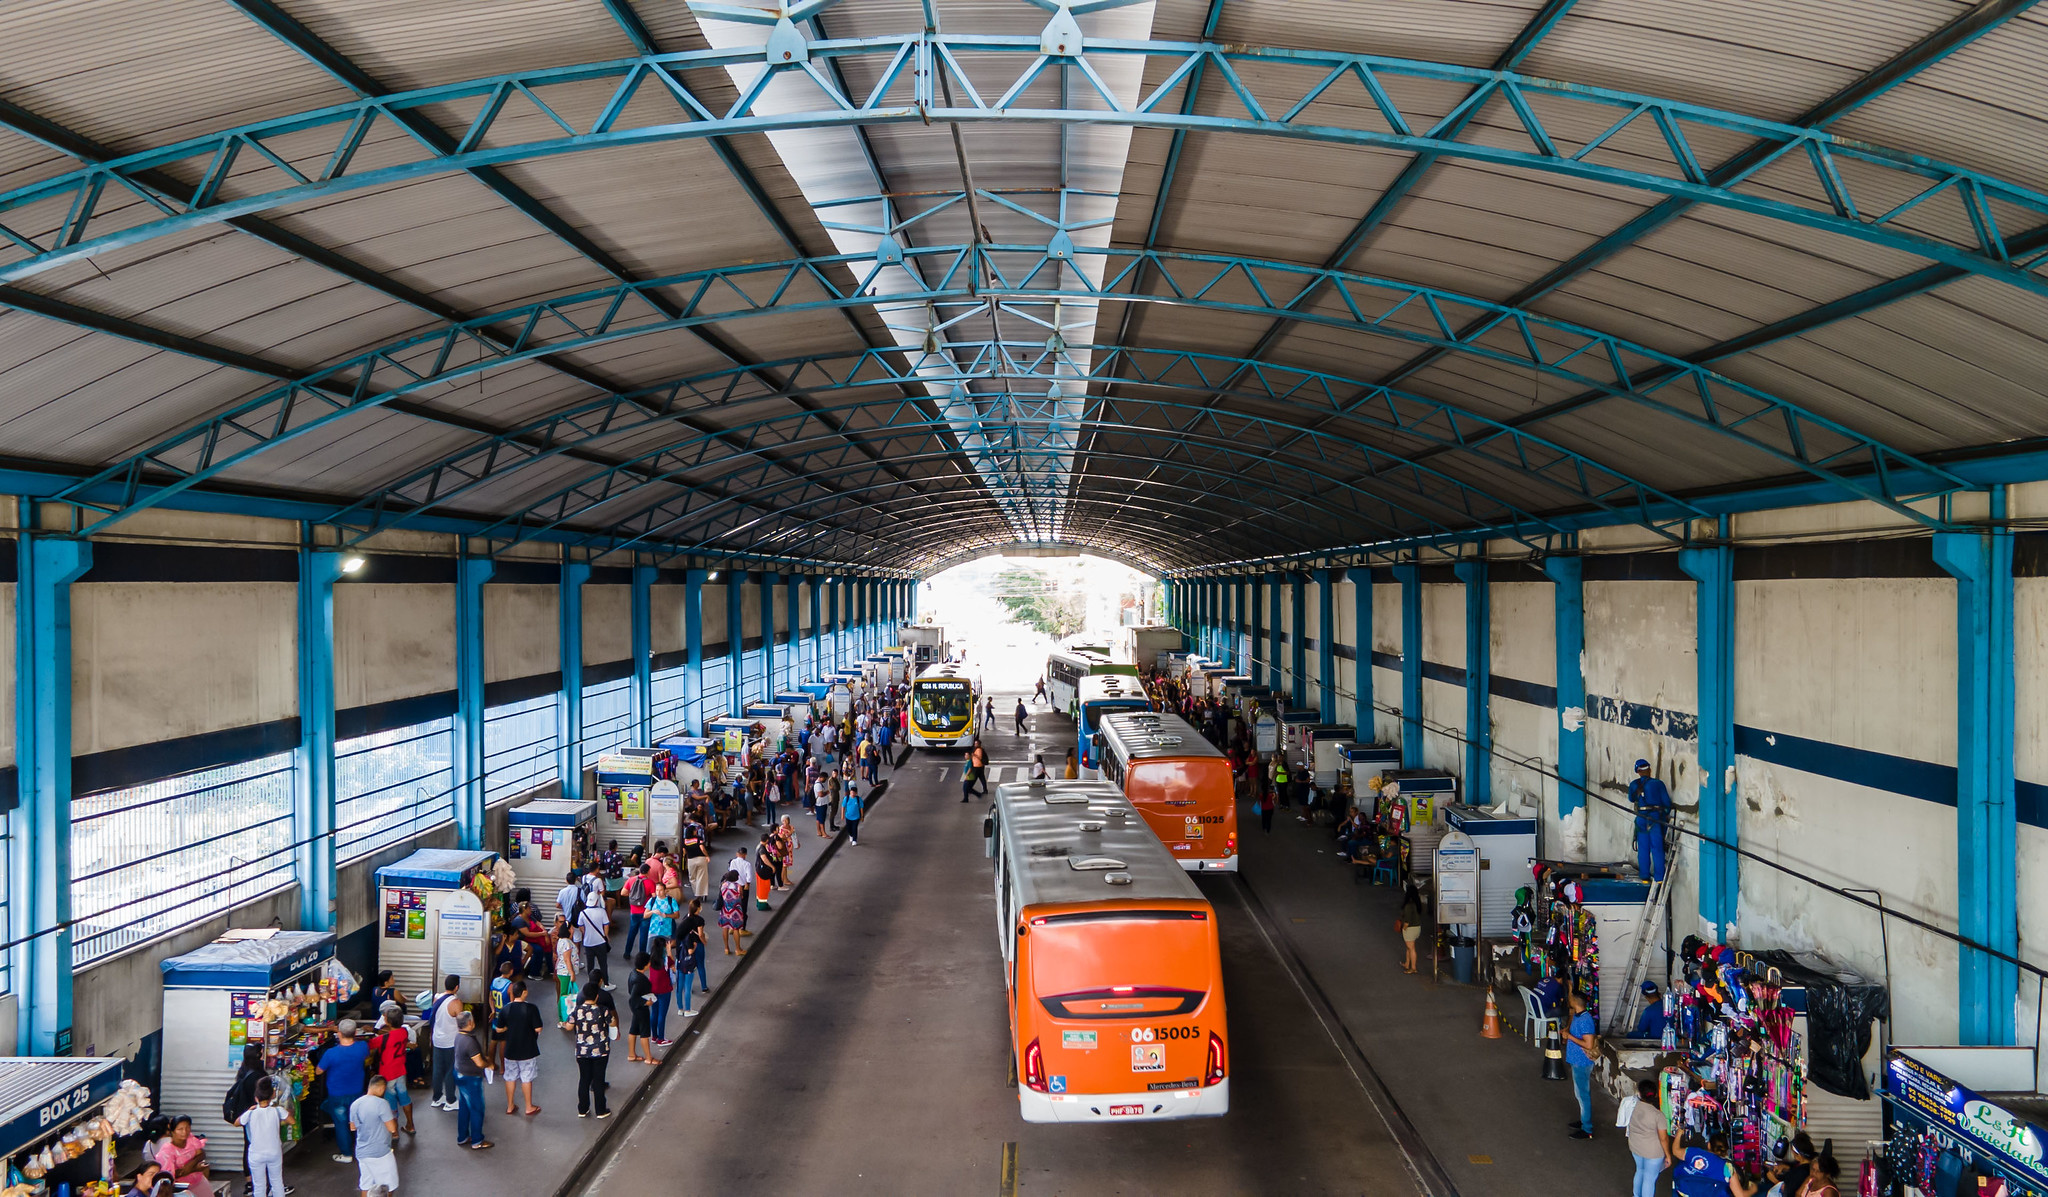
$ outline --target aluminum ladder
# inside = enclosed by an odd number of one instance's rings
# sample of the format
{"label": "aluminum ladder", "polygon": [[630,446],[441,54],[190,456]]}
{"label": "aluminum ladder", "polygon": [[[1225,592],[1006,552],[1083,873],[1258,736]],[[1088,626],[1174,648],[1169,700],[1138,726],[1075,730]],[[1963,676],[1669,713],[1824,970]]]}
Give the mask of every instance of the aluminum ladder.
{"label": "aluminum ladder", "polygon": [[1640,988],[1656,952],[1661,950],[1658,941],[1668,909],[1667,896],[1679,864],[1678,858],[1667,846],[1664,878],[1651,883],[1639,921],[1638,932],[1624,977],[1623,986],[1613,1020],[1608,1024],[1607,1032],[1610,1036],[1623,1037],[1632,1030],[1642,1005]]}

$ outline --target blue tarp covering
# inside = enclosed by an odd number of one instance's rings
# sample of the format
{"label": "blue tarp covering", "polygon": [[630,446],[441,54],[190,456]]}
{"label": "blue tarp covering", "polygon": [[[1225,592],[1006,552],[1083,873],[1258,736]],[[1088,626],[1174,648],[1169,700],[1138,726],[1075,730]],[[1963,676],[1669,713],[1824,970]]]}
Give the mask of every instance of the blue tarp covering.
{"label": "blue tarp covering", "polygon": [[584,822],[594,822],[597,806],[593,800],[575,801],[560,799],[539,799],[507,811],[508,826],[520,827],[572,828]]}
{"label": "blue tarp covering", "polygon": [[487,867],[497,859],[498,853],[484,850],[423,849],[376,871],[378,885],[404,888],[451,889],[460,887],[465,873],[481,865]]}
{"label": "blue tarp covering", "polygon": [[160,961],[166,987],[266,990],[334,955],[336,936],[332,932],[282,931],[268,938],[211,943],[186,954]]}
{"label": "blue tarp covering", "polygon": [[706,759],[708,747],[712,744],[711,740],[701,737],[675,736],[659,740],[657,746],[671,753],[681,762],[695,766],[702,767]]}

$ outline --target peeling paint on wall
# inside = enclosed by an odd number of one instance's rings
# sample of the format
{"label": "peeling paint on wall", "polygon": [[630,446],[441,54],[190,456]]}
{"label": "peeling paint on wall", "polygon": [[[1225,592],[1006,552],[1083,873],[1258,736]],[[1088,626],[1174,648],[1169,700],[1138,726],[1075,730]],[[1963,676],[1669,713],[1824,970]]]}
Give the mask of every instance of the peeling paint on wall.
{"label": "peeling paint on wall", "polygon": [[1559,714],[1560,722],[1563,729],[1568,732],[1577,732],[1583,729],[1586,717],[1586,712],[1582,707],[1572,706],[1563,709]]}

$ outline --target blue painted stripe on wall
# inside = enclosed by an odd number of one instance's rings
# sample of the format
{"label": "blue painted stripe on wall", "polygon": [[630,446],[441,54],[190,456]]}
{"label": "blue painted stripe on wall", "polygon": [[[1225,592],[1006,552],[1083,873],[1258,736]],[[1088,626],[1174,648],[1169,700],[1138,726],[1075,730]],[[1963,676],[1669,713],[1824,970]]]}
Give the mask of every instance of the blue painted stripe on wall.
{"label": "blue painted stripe on wall", "polygon": [[1556,688],[1551,685],[1535,683],[1496,675],[1491,680],[1490,689],[1493,696],[1506,698],[1540,707],[1554,708],[1556,704]]}
{"label": "blue painted stripe on wall", "polygon": [[1375,650],[1370,654],[1372,663],[1376,667],[1398,671],[1401,666],[1401,657],[1397,654],[1392,654]]}

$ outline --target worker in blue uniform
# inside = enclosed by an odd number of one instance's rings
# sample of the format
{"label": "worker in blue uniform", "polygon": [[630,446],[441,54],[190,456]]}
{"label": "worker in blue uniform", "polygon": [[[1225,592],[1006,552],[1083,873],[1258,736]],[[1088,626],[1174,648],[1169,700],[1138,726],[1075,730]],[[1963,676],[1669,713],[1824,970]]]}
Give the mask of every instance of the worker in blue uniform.
{"label": "worker in blue uniform", "polygon": [[1641,985],[1641,993],[1646,1004],[1639,1016],[1631,1037],[1635,1039],[1661,1041],[1667,1020],[1659,986],[1653,981],[1645,980]]}
{"label": "worker in blue uniform", "polygon": [[1665,826],[1672,808],[1672,799],[1663,781],[1651,775],[1649,761],[1639,758],[1635,763],[1636,778],[1628,789],[1629,800],[1636,811],[1635,827],[1638,873],[1645,879],[1663,881],[1665,874]]}

